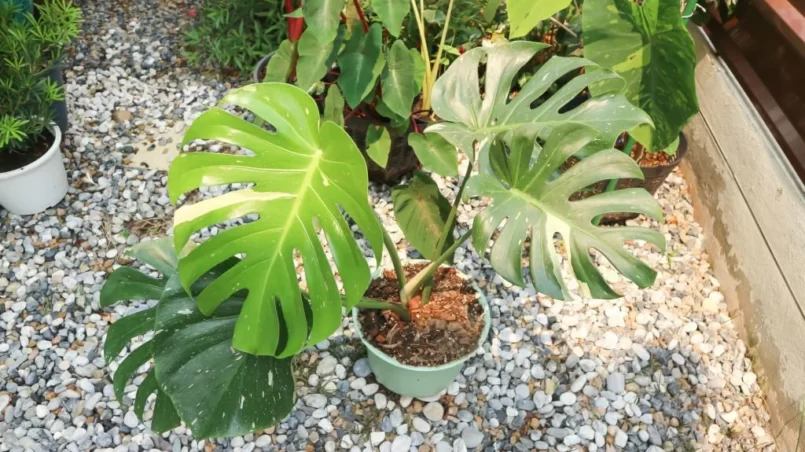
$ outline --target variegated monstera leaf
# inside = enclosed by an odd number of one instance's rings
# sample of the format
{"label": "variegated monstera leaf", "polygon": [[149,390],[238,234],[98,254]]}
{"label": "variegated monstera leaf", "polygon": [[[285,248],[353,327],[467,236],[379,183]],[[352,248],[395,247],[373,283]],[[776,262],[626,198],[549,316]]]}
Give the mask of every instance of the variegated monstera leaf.
{"label": "variegated monstera leaf", "polygon": [[[229,228],[208,239],[179,259],[179,274],[183,286],[188,287],[215,266],[235,256],[242,256],[241,260],[198,295],[197,304],[203,313],[210,314],[231,295],[243,291],[248,292],[234,331],[233,347],[251,354],[287,357],[330,336],[341,324],[342,298],[320,235],[325,237],[345,290],[344,305],[350,309],[363,294],[371,279],[368,263],[345,217],[346,213],[358,226],[379,260],[382,250],[382,230],[368,202],[368,177],[365,161],[351,139],[341,127],[331,122],[320,123],[318,108],[309,95],[297,87],[278,83],[262,83],[240,88],[225,96],[222,102],[248,110],[271,127],[269,131],[218,108],[205,112],[192,124],[185,137],[185,143],[196,139],[211,140],[232,144],[252,151],[254,155],[234,155],[206,152],[181,154],[172,164],[169,175],[169,192],[174,203],[183,194],[200,187],[241,183],[254,185],[177,209],[174,226],[176,249],[183,249],[194,233],[204,228],[253,214],[260,217],[255,221]],[[303,300],[294,259],[296,254],[301,257],[309,301]]]}
{"label": "variegated monstera leaf", "polygon": [[[491,171],[473,177],[466,186],[469,196],[485,196],[491,198],[491,204],[475,218],[473,228],[473,246],[482,254],[497,228],[505,223],[498,237],[494,239],[489,256],[493,268],[505,279],[520,286],[524,285],[522,261],[524,243],[529,240],[529,268],[534,285],[538,291],[558,299],[568,299],[569,295],[562,276],[560,253],[556,250],[555,237],[562,238],[575,277],[587,286],[591,295],[596,298],[616,298],[621,296],[611,288],[596,267],[589,250],[597,250],[621,273],[641,287],[647,287],[654,282],[656,272],[625,249],[623,243],[633,240],[644,240],[664,249],[666,241],[661,233],[642,227],[597,227],[592,220],[599,215],[618,212],[637,212],[658,220],[662,219],[662,212],[656,200],[644,188],[629,188],[600,194],[572,202],[570,196],[602,180],[625,178],[642,179],[642,172],[635,162],[623,152],[611,148],[611,143],[590,127],[568,123],[554,129],[542,150],[528,134],[515,134],[509,144],[500,139],[492,140],[489,152]],[[590,155],[561,174],[560,169],[570,157],[582,152]]]}

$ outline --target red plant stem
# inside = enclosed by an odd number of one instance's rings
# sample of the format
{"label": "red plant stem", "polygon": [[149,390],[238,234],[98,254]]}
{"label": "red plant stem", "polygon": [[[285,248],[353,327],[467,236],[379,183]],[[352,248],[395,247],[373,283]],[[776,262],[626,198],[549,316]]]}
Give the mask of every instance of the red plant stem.
{"label": "red plant stem", "polygon": [[[303,31],[304,22],[304,18],[295,18],[287,17],[288,31],[288,39],[292,42],[298,41],[300,38]],[[293,5],[293,0],[285,0],[285,8],[286,14],[292,13],[296,9]],[[299,0],[297,4],[297,8],[302,8],[302,0]]]}
{"label": "red plant stem", "polygon": [[368,33],[369,27],[363,11],[359,0],[353,0],[353,3],[355,7],[359,17],[362,23],[364,33]]}
{"label": "red plant stem", "polygon": [[351,118],[354,114],[357,114],[357,109],[354,109],[350,111],[344,119],[344,121],[346,121]]}
{"label": "red plant stem", "polygon": [[419,133],[420,131],[415,118],[413,116],[410,117],[412,124],[415,133]]}

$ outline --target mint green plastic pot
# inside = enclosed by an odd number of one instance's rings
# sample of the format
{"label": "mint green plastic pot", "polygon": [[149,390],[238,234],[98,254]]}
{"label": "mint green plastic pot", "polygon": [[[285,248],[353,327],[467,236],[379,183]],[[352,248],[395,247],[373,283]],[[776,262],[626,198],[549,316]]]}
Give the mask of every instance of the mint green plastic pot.
{"label": "mint green plastic pot", "polygon": [[[391,391],[400,395],[414,397],[429,397],[437,394],[448,387],[457,377],[466,361],[475,354],[476,350],[450,363],[434,367],[420,367],[403,364],[374,346],[364,337],[358,317],[359,311],[356,307],[352,313],[354,325],[357,332],[368,352],[368,361],[377,381]],[[484,326],[477,347],[481,347],[487,338],[491,322],[489,308],[487,301],[478,287],[473,283],[478,299],[484,310]]]}

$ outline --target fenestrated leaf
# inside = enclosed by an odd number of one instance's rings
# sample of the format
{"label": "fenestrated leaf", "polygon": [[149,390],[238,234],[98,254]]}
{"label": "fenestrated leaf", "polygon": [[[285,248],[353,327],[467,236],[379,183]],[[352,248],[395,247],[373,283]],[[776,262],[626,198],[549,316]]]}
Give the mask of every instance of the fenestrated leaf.
{"label": "fenestrated leaf", "polygon": [[313,35],[312,28],[307,28],[301,37],[297,45],[298,57],[296,69],[296,85],[308,92],[318,82],[323,79],[334,63],[341,45],[344,30],[340,28],[335,40],[322,45]]}
{"label": "fenestrated leaf", "polygon": [[[361,298],[371,279],[368,264],[343,214],[347,214],[359,227],[379,260],[382,250],[382,231],[368,200],[368,179],[365,161],[355,145],[343,129],[331,122],[320,124],[317,106],[311,97],[301,89],[290,85],[266,83],[249,85],[229,93],[222,101],[251,111],[277,130],[271,133],[216,107],[205,112],[193,123],[185,136],[184,143],[197,139],[215,140],[243,147],[254,152],[253,156],[201,153],[182,154],[174,160],[169,173],[169,190],[172,200],[197,187],[237,183],[255,183],[252,187],[235,191],[181,208],[176,212],[174,228],[176,249],[182,249],[194,232],[206,227],[252,214],[260,215],[258,220],[228,229],[208,239],[180,259],[178,275],[186,288],[224,260],[242,254],[246,256],[198,295],[197,302],[202,313],[209,314],[234,293],[245,290],[248,294],[235,330],[233,345],[238,350],[257,355],[292,356],[306,346],[324,340],[340,326],[342,300],[329,262],[316,231],[322,230],[327,240],[346,293],[345,305],[350,309]],[[311,300],[312,332],[307,334],[307,321],[294,263],[295,251],[303,260],[306,283]],[[287,345],[279,344],[280,331],[287,331]]]}
{"label": "fenestrated leaf", "polygon": [[624,93],[631,102],[645,110],[653,120],[654,129],[645,128],[632,134],[649,149],[661,150],[671,145],[685,125],[698,110],[694,72],[696,59],[694,43],[683,22],[678,1],[645,0],[639,5],[630,0],[603,0],[585,3],[583,19],[585,57],[620,74],[627,82]]}
{"label": "fenestrated leaf", "polygon": [[322,119],[325,121],[331,121],[342,127],[344,126],[344,101],[339,88],[335,85],[331,85],[328,90],[325,100],[323,116]]}
{"label": "fenestrated leaf", "polygon": [[180,425],[181,420],[169,396],[163,391],[161,389],[157,389],[157,397],[155,402],[153,416],[151,422],[151,429],[159,434],[170,430]]}
{"label": "fenestrated leaf", "polygon": [[[552,57],[530,78],[512,99],[510,92],[514,78],[523,66],[529,62],[545,44],[519,41],[490,48],[479,47],[470,50],[453,62],[435,84],[433,92],[433,108],[437,116],[447,121],[427,127],[426,132],[438,134],[472,157],[476,141],[482,153],[494,138],[519,129],[526,129],[543,138],[547,137],[555,126],[568,123],[586,125],[601,132],[604,139],[613,143],[622,132],[652,121],[646,113],[629,103],[623,95],[614,92],[601,93],[566,111],[565,107],[590,85],[607,81],[617,81],[621,78],[609,70],[600,70],[593,62],[580,58]],[[582,68],[584,73],[573,78],[551,95],[545,95],[561,78],[569,74],[578,73]],[[479,66],[486,57],[484,98],[482,98],[479,77]],[[622,82],[608,84],[613,89],[622,86]],[[483,158],[481,170],[485,170]]]}
{"label": "fenestrated leaf", "polygon": [[[104,346],[104,359],[107,364],[113,360],[123,350],[130,340],[153,330],[154,326],[156,312],[156,308],[149,308],[124,317],[114,322],[109,328]],[[152,298],[153,299],[160,299],[161,293]],[[129,267],[124,267],[116,271],[118,272]],[[137,299],[135,298],[127,297],[124,299]]]}
{"label": "fenestrated leaf", "polygon": [[312,30],[315,37],[322,44],[328,44],[334,40],[336,36],[340,19],[340,14],[343,9],[345,4],[345,0],[305,0],[302,5],[303,13],[308,30]]}
{"label": "fenestrated leaf", "polygon": [[448,177],[453,177],[457,175],[458,171],[458,157],[456,147],[436,133],[425,133],[423,134],[410,134],[408,138],[408,142],[424,167],[431,170],[436,173]]}
{"label": "fenestrated leaf", "polygon": [[[440,255],[436,248],[444,226],[451,209],[451,204],[440,192],[435,182],[425,172],[415,170],[412,182],[408,185],[396,186],[392,191],[395,217],[407,240],[427,259],[434,259]],[[447,248],[452,245],[454,238],[450,237],[446,245]]]}
{"label": "fenestrated leaf", "polygon": [[[466,188],[470,196],[489,196],[492,203],[475,218],[473,228],[473,243],[477,252],[483,253],[496,228],[505,220],[505,225],[492,245],[489,256],[492,266],[501,276],[514,284],[524,285],[521,265],[523,245],[530,238],[529,263],[532,279],[537,290],[557,299],[567,299],[569,295],[562,277],[560,259],[553,240],[556,234],[563,238],[576,279],[587,285],[593,298],[615,298],[619,296],[607,283],[596,267],[590,254],[591,248],[601,252],[617,270],[643,288],[653,283],[657,272],[628,252],[622,245],[628,240],[644,240],[664,249],[665,241],[662,233],[641,227],[597,227],[592,220],[599,215],[617,212],[638,212],[658,220],[662,218],[662,210],[654,198],[643,188],[631,188],[600,194],[578,201],[569,201],[571,195],[602,180],[615,179],[643,179],[642,171],[629,156],[615,149],[601,150],[582,160],[558,177],[554,176],[567,159],[586,146],[600,147],[600,135],[589,127],[569,124],[555,129],[532,165],[523,167],[522,162],[529,162],[536,146],[533,139],[524,134],[515,134],[505,158],[512,160],[509,168],[520,170],[494,171],[473,177]],[[503,140],[494,140],[489,153],[506,153]]]}
{"label": "fenestrated leaf", "polygon": [[156,340],[154,359],[157,379],[171,399],[176,410],[187,423],[196,438],[227,437],[243,435],[261,430],[277,423],[289,414],[295,403],[295,391],[291,358],[284,359],[246,354],[232,349],[232,339],[241,310],[245,308],[242,300],[227,300],[209,318],[199,312],[193,299],[183,293],[161,300],[158,306],[157,327],[161,332]]}
{"label": "fenestrated leaf", "polygon": [[293,55],[295,51],[295,44],[287,39],[282,42],[274,55],[269,60],[266,67],[266,71],[263,82],[287,82],[292,69]]}
{"label": "fenestrated leaf", "polygon": [[157,391],[158,387],[156,376],[153,370],[151,370],[141,384],[137,391],[134,406],[134,411],[138,418],[142,419],[147,400],[149,396]]}
{"label": "fenestrated leaf", "polygon": [[167,280],[153,278],[135,269],[128,267],[121,267],[113,272],[108,278],[101,291],[100,300],[101,307],[107,307],[123,300],[157,300],[161,296]]}
{"label": "fenestrated leaf", "polygon": [[410,10],[410,0],[372,0],[371,4],[372,8],[392,36],[399,37],[403,22]]}
{"label": "fenestrated leaf", "polygon": [[367,147],[366,151],[368,156],[378,165],[382,168],[385,168],[388,162],[388,158],[391,147],[391,138],[387,129],[383,126],[374,125],[376,126],[370,126],[367,130],[366,143]]}
{"label": "fenestrated leaf", "polygon": [[[147,363],[153,357],[153,339],[141,345],[129,354],[119,365],[113,377],[113,387],[117,400],[122,403],[126,384],[130,378],[134,375],[137,369]],[[150,325],[153,327],[153,323]]]}
{"label": "fenestrated leaf", "polygon": [[382,26],[378,22],[370,27],[368,33],[364,33],[362,29],[354,30],[343,51],[338,57],[338,62],[341,72],[338,81],[348,105],[352,108],[357,107],[372,91],[375,87],[376,82],[385,65],[385,57],[382,51]]}
{"label": "fenestrated leaf", "polygon": [[[507,14],[510,24],[510,38],[515,38],[527,35],[540,21],[548,19],[552,16],[570,5],[571,0],[507,0]],[[491,19],[485,16],[487,20]],[[586,15],[586,8],[584,12]]]}
{"label": "fenestrated leaf", "polygon": [[387,63],[381,76],[381,87],[383,102],[396,114],[403,117],[407,117],[411,115],[412,104],[419,91],[414,57],[409,50],[401,40],[396,40],[388,52]]}

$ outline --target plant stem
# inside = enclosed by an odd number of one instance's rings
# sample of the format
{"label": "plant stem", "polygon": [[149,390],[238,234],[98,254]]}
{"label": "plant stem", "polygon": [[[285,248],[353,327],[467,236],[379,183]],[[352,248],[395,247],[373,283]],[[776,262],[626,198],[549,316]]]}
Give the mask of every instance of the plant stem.
{"label": "plant stem", "polygon": [[694,13],[697,6],[697,0],[687,0],[686,5],[682,14],[683,23],[687,25]]}
{"label": "plant stem", "polygon": [[571,29],[566,25],[565,24],[554,17],[551,17],[551,21],[555,24],[563,29],[575,38],[578,38],[578,34]]}
{"label": "plant stem", "polygon": [[368,33],[369,27],[363,11],[359,0],[353,0],[353,3],[356,9],[356,11],[361,21],[364,33]]}
{"label": "plant stem", "polygon": [[[439,69],[444,46],[450,23],[450,22],[454,0],[449,0],[447,12],[441,38],[437,52],[435,61],[433,63],[433,67],[430,73],[431,80],[430,83],[431,88],[435,84]],[[429,108],[430,104],[426,107]]]}
{"label": "plant stem", "polygon": [[460,246],[469,239],[471,235],[471,230],[463,235],[439,257],[433,261],[416,275],[403,287],[400,295],[403,303],[407,306],[413,296],[426,281],[433,276],[441,264],[447,260],[452,253]]}
{"label": "plant stem", "polygon": [[406,285],[406,279],[404,270],[402,266],[396,244],[388,233],[385,228],[381,228],[383,231],[384,244],[388,251],[392,261],[395,273],[397,277],[398,283],[401,288]]}
{"label": "plant stem", "polygon": [[[425,109],[426,96],[428,104],[429,104],[429,91],[427,88],[427,84],[430,78],[430,59],[426,41],[425,29],[422,15],[416,2],[416,0],[410,0],[415,19],[420,36],[420,52],[424,61],[425,73],[422,90],[423,96],[423,109]],[[429,105],[427,107],[429,110]]]}
{"label": "plant stem", "polygon": [[[448,240],[452,236],[455,226],[455,219],[457,215],[457,211],[462,199],[463,192],[470,177],[473,169],[473,164],[469,161],[468,167],[463,178],[450,212],[441,233],[440,238],[435,249],[441,253]],[[429,279],[425,284],[422,297],[422,305],[426,305],[428,303],[432,289],[432,279]]]}
{"label": "plant stem", "polygon": [[[632,137],[630,135],[624,147],[623,152],[630,155],[635,143],[635,139]],[[620,179],[611,179],[606,188],[605,192],[610,192],[614,191]],[[597,226],[599,225],[602,217],[602,214],[593,219],[593,224]]]}
{"label": "plant stem", "polygon": [[403,304],[390,302],[382,300],[367,298],[363,298],[355,305],[359,309],[390,310],[398,315],[406,322],[411,320],[408,310]]}

